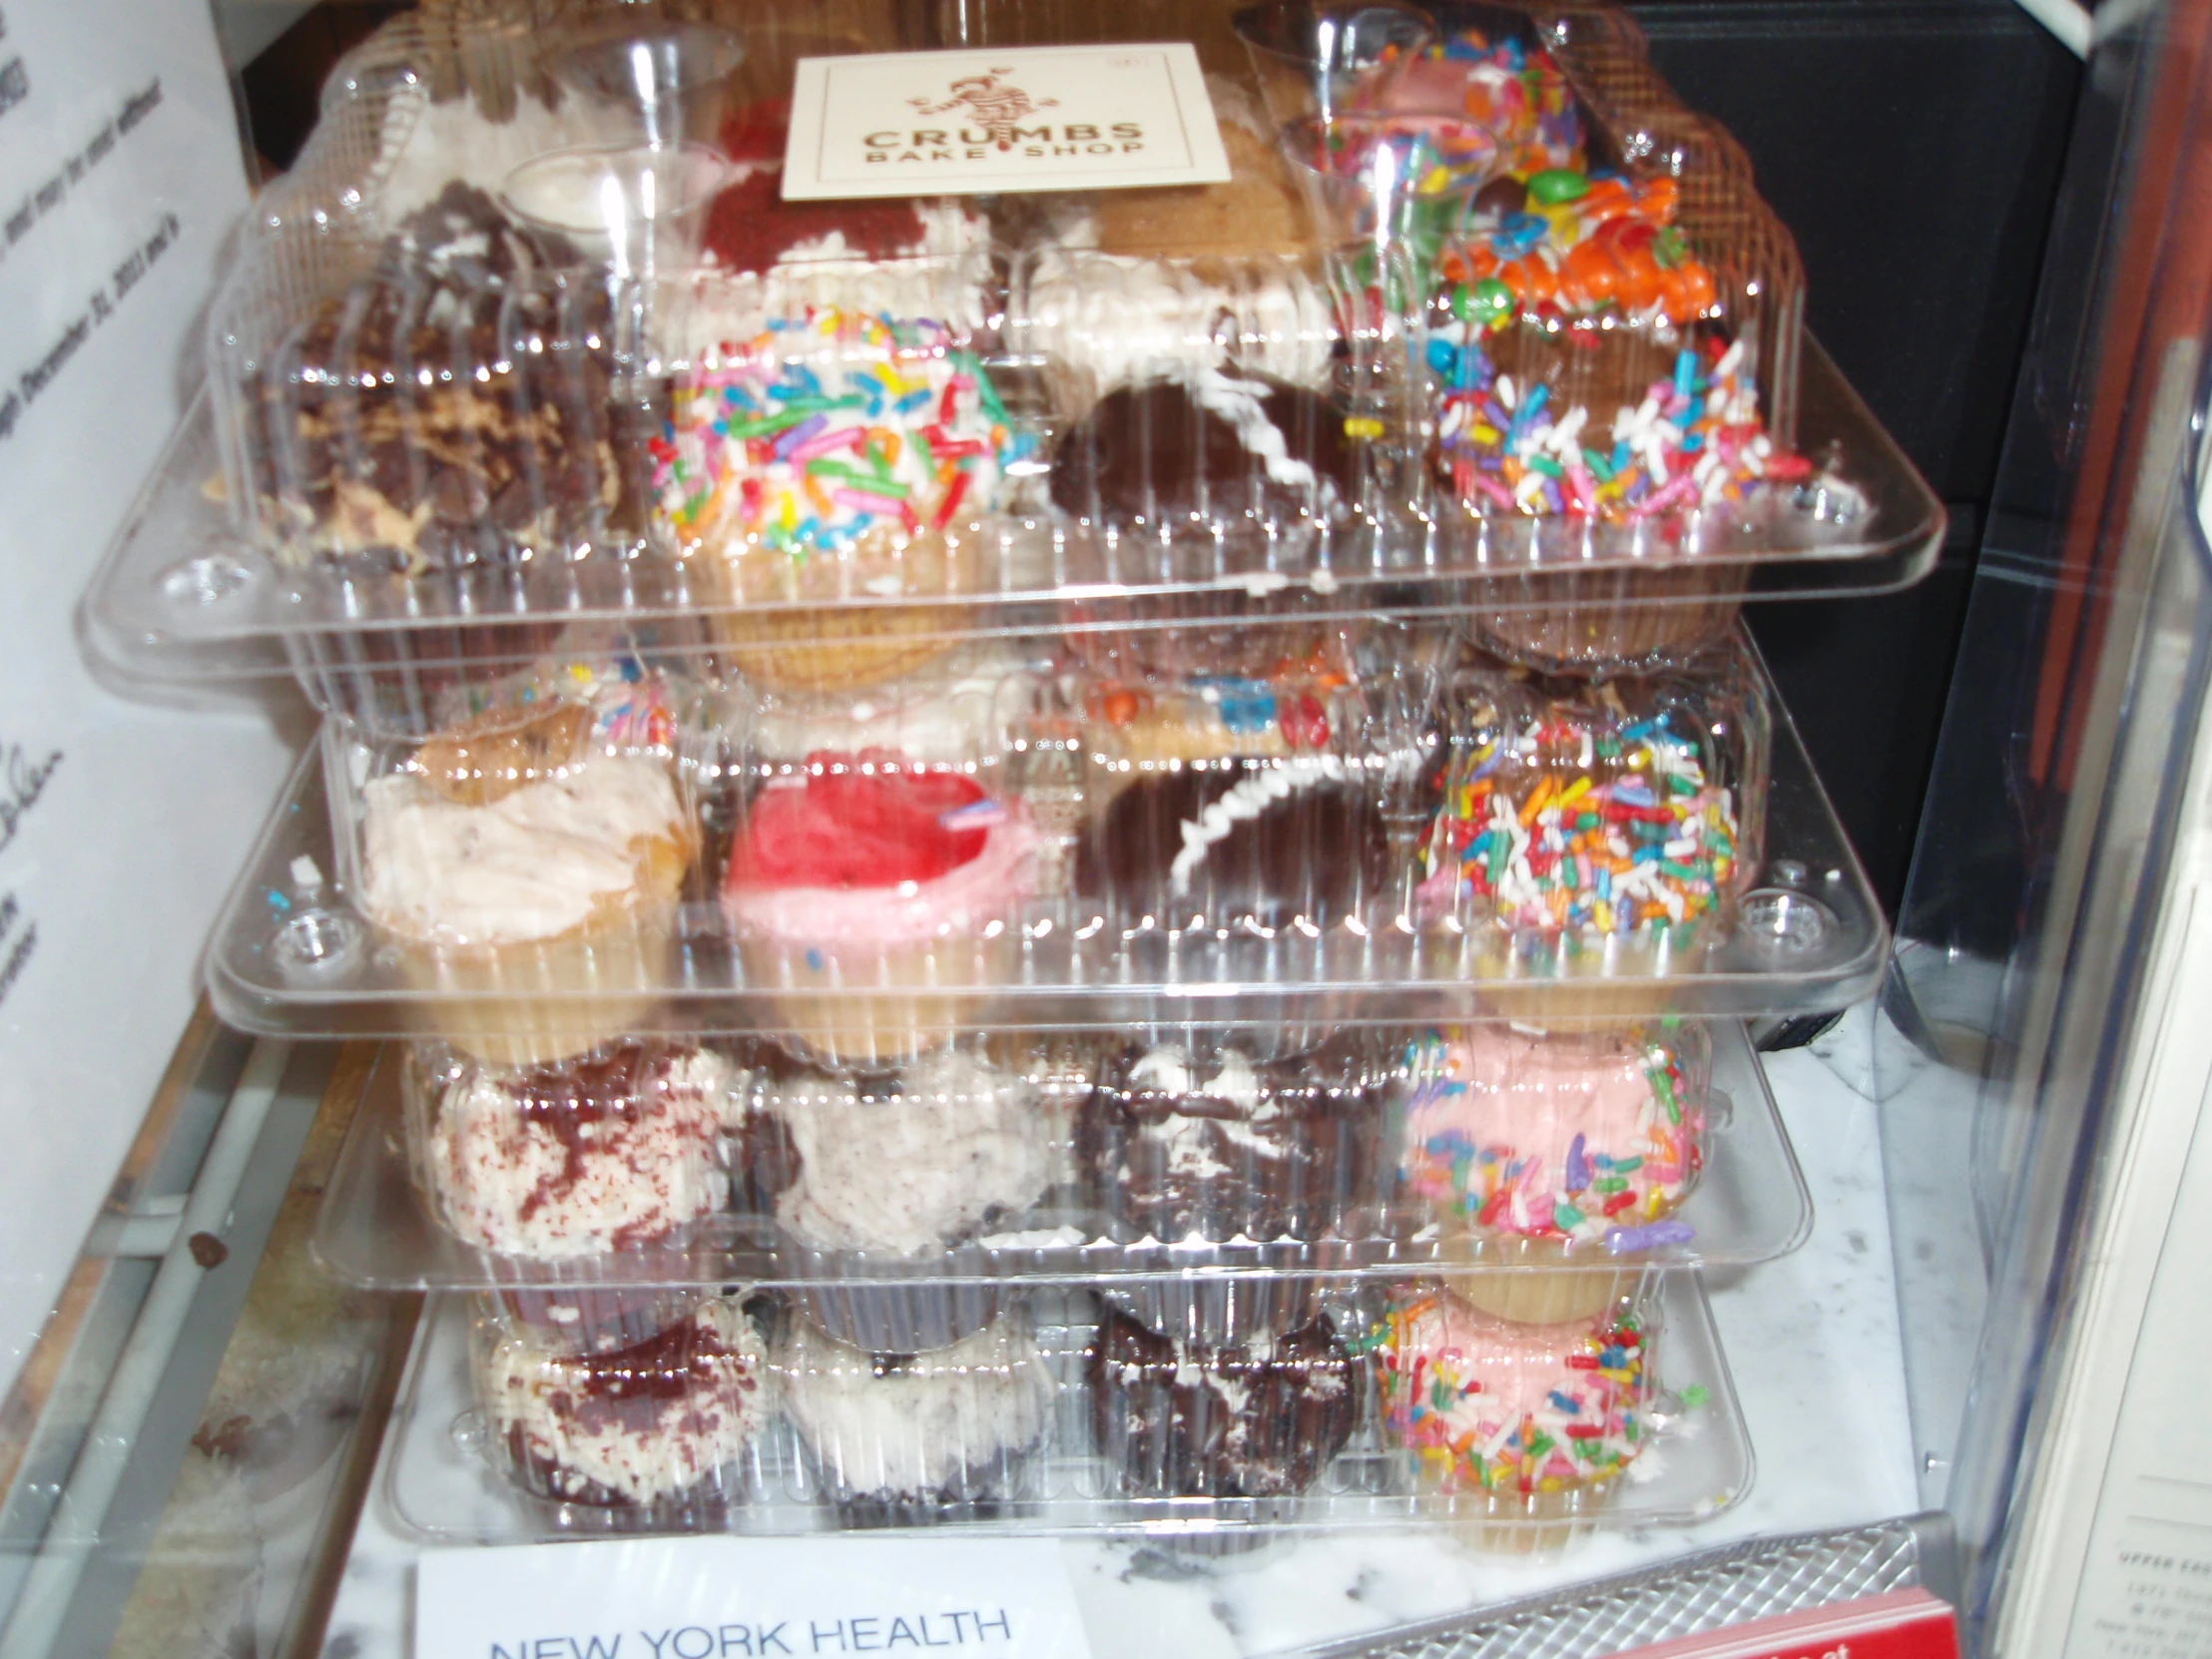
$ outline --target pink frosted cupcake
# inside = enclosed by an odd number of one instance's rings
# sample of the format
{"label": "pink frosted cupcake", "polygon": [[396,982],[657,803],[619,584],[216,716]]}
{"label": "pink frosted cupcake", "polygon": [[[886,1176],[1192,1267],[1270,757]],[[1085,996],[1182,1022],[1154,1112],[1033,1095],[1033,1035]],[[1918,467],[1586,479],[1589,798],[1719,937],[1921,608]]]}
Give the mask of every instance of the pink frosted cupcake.
{"label": "pink frosted cupcake", "polygon": [[1012,973],[1022,905],[1035,888],[1038,833],[1021,803],[997,800],[964,771],[928,768],[889,751],[820,753],[771,779],[753,801],[734,847],[722,899],[754,986],[781,994],[785,1025],[806,1047],[836,1063],[873,1065],[903,1061],[939,1043]]}
{"label": "pink frosted cupcake", "polygon": [[1491,1317],[1441,1289],[1419,1288],[1400,1294],[1371,1344],[1379,1350],[1388,1436],[1414,1457],[1416,1483],[1424,1490],[1449,1496],[1471,1542],[1522,1551],[1565,1542],[1602,1503],[1648,1439],[1647,1411],[1655,1383],[1649,1358],[1654,1328],[1625,1304],[1590,1319],[1528,1326]]}
{"label": "pink frosted cupcake", "polygon": [[1496,1023],[1428,1036],[1411,1057],[1412,1088],[1398,1144],[1402,1188],[1475,1235],[1481,1259],[1506,1271],[1470,1275],[1466,1294],[1479,1305],[1511,1319],[1541,1323],[1592,1316],[1621,1291],[1619,1258],[1691,1240],[1688,1224],[1671,1219],[1701,1171],[1710,1050],[1702,1026],[1547,1034]]}

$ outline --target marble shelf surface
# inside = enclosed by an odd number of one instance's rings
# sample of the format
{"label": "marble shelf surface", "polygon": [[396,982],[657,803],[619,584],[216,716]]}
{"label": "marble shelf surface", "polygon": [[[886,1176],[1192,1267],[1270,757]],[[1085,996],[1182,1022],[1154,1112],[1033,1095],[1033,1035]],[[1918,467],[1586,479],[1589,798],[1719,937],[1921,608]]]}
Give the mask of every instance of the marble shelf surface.
{"label": "marble shelf surface", "polygon": [[[1854,1525],[1913,1512],[1919,1505],[1877,1108],[1811,1050],[1768,1057],[1769,1076],[1813,1193],[1816,1219],[1811,1242],[1795,1256],[1755,1269],[1708,1275],[1708,1287],[1758,1460],[1758,1478],[1746,1502],[1701,1527],[1601,1535],[1560,1555],[1531,1561],[1477,1554],[1438,1534],[1374,1532],[1307,1538],[1220,1563],[1198,1563],[1128,1543],[1063,1542],[1096,1659],[1233,1659],[1351,1636],[1634,1569],[1740,1537]],[[416,1546],[395,1535],[373,1496],[358,1529],[326,1635],[325,1659],[407,1659]]]}

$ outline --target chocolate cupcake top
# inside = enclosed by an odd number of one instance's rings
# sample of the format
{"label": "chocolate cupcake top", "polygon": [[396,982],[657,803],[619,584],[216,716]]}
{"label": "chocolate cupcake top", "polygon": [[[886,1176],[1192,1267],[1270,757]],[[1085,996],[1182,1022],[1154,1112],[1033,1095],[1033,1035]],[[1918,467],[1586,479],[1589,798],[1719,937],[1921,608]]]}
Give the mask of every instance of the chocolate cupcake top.
{"label": "chocolate cupcake top", "polygon": [[1303,519],[1324,523],[1355,495],[1353,447],[1346,437],[1344,411],[1319,394],[1262,373],[1229,371],[1194,362],[1170,375],[1111,390],[1064,436],[1050,477],[1050,498],[1062,511],[1109,529],[1174,531],[1198,522],[1233,526],[1240,520],[1273,527]]}
{"label": "chocolate cupcake top", "polygon": [[1159,1496],[1265,1497],[1294,1495],[1309,1489],[1348,1440],[1360,1417],[1365,1394],[1365,1370],[1320,1320],[1269,1340],[1234,1347],[1202,1348],[1156,1334],[1121,1311],[1107,1309],[1086,1360],[1097,1443],[1129,1492]]}
{"label": "chocolate cupcake top", "polygon": [[1173,1243],[1190,1238],[1308,1241],[1362,1228],[1378,1181],[1376,1154],[1387,1070],[1369,1038],[1347,1032],[1307,1053],[1256,1061],[1242,1036],[1132,1044],[1106,1066],[1078,1122],[1078,1156],[1098,1206],[1122,1235]]}
{"label": "chocolate cupcake top", "polygon": [[1332,753],[1309,751],[1287,755],[1230,757],[1144,773],[1122,788],[1077,847],[1076,891],[1122,930],[1232,931],[1271,935],[1291,926],[1318,933],[1339,926],[1389,894],[1390,842],[1382,811],[1383,769]]}

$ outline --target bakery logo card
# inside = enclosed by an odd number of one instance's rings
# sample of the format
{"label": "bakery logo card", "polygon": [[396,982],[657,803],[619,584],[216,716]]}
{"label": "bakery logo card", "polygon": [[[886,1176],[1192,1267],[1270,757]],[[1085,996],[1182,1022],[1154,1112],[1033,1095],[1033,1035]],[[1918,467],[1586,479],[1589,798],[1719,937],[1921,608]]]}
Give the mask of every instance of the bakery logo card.
{"label": "bakery logo card", "polygon": [[861,55],[802,60],[798,66],[783,185],[786,200],[1134,188],[1227,182],[1232,176],[1196,55],[1188,42]]}

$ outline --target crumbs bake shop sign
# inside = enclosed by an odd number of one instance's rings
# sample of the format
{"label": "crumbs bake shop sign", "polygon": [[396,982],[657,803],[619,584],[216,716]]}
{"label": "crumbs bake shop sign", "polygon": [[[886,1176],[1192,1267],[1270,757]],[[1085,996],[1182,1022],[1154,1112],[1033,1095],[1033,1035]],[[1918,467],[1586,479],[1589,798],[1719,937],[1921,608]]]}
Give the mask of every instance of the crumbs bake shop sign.
{"label": "crumbs bake shop sign", "polygon": [[792,200],[1130,188],[1224,182],[1231,176],[1201,72],[1189,43],[865,55],[803,60],[798,67],[782,194]]}

